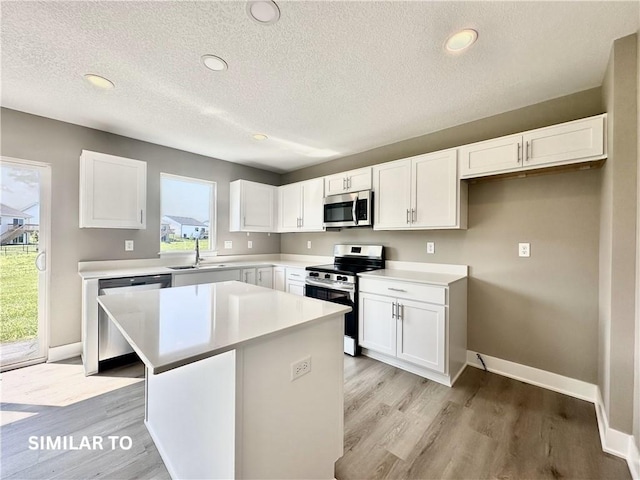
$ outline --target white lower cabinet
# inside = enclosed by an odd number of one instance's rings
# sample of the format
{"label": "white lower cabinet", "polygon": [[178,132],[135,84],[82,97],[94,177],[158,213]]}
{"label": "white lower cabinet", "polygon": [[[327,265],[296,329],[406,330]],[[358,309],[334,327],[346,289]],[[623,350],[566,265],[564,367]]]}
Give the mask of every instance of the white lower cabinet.
{"label": "white lower cabinet", "polygon": [[286,291],[286,271],[285,267],[273,267],[273,289],[281,291]]}
{"label": "white lower cabinet", "polygon": [[267,288],[273,288],[274,283],[273,280],[273,267],[260,267],[256,269],[256,285],[261,286]]}
{"label": "white lower cabinet", "polygon": [[359,343],[363,349],[363,354],[404,369],[446,385],[451,386],[466,364],[466,278],[445,286],[385,279],[362,278],[360,282],[359,305]]}
{"label": "white lower cabinet", "polygon": [[306,274],[304,269],[298,268],[292,268],[286,267],[286,292],[291,293],[297,295],[304,296],[305,292],[305,278]]}
{"label": "white lower cabinet", "polygon": [[241,270],[241,281],[249,284],[256,285],[256,268],[246,268]]}

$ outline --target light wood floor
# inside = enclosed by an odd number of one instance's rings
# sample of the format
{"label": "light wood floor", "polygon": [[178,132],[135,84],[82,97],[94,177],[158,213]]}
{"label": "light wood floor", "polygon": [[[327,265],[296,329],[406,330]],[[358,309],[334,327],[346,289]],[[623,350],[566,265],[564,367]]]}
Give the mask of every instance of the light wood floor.
{"label": "light wood floor", "polygon": [[[454,388],[450,389],[370,359],[345,357],[345,454],[335,466],[338,480],[383,478],[402,479],[452,478],[551,479],[631,479],[625,461],[601,452],[593,405],[568,397],[468,367]],[[81,479],[97,477],[119,479],[170,478],[143,423],[144,407],[143,369],[141,365],[119,369],[98,376],[84,377],[79,360],[51,364],[43,364],[3,373],[0,377],[2,411],[0,476],[4,479]],[[70,436],[130,436],[134,443],[130,450],[33,451],[28,449],[30,435]]]}

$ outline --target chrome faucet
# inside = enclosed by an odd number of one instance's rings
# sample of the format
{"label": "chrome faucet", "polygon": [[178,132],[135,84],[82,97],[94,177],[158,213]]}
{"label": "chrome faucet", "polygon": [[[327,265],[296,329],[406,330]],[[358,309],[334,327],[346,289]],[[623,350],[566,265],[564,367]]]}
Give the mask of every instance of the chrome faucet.
{"label": "chrome faucet", "polygon": [[201,259],[200,255],[199,240],[197,237],[195,240],[195,261],[194,266],[197,267],[199,266]]}

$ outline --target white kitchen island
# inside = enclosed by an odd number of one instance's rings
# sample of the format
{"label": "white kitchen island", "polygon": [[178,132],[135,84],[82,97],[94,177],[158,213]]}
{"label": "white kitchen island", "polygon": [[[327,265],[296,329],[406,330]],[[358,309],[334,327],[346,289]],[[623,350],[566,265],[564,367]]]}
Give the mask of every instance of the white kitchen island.
{"label": "white kitchen island", "polygon": [[[233,281],[121,294],[99,297],[99,302],[147,366],[145,422],[172,478],[334,478],[334,462],[343,454],[343,323],[348,307]],[[310,372],[293,379],[301,361],[310,362]]]}

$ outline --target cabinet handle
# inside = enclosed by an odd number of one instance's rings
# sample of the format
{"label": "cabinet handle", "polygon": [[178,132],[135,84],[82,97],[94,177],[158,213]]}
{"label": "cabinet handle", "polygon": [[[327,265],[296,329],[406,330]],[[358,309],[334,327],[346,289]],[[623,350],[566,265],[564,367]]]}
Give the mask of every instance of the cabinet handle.
{"label": "cabinet handle", "polygon": [[409,218],[410,211],[411,210],[407,209],[406,218],[406,223],[409,224],[410,222],[410,216]]}
{"label": "cabinet handle", "polygon": [[300,225],[299,225],[302,229],[303,225],[303,217],[300,217]]}
{"label": "cabinet handle", "polygon": [[518,142],[517,157],[517,163],[519,164],[521,160],[521,144],[522,143]]}
{"label": "cabinet handle", "polygon": [[350,189],[351,187],[351,177],[347,177],[347,188]]}
{"label": "cabinet handle", "polygon": [[388,290],[398,292],[406,292],[406,290],[397,288],[389,287],[388,286]]}
{"label": "cabinet handle", "polygon": [[392,312],[392,318],[396,318],[396,309],[395,311],[396,305],[394,301],[391,305],[392,309],[391,308]]}
{"label": "cabinet handle", "polygon": [[416,209],[412,209],[412,222],[416,222],[417,220],[417,211]]}
{"label": "cabinet handle", "polygon": [[526,143],[525,160],[525,161],[529,161],[530,155],[530,143],[528,140]]}
{"label": "cabinet handle", "polygon": [[262,271],[259,271],[258,274],[258,281],[261,282],[262,282]]}
{"label": "cabinet handle", "polygon": [[143,221],[143,211],[141,208],[140,213],[140,222],[142,225]]}
{"label": "cabinet handle", "polygon": [[397,313],[396,311],[397,318],[402,320],[404,317],[404,305],[398,303],[397,306]]}
{"label": "cabinet handle", "polygon": [[297,277],[301,276],[299,274],[291,273],[288,275]]}
{"label": "cabinet handle", "polygon": [[347,181],[346,177],[343,177],[343,190],[346,190],[347,189],[346,182]]}

